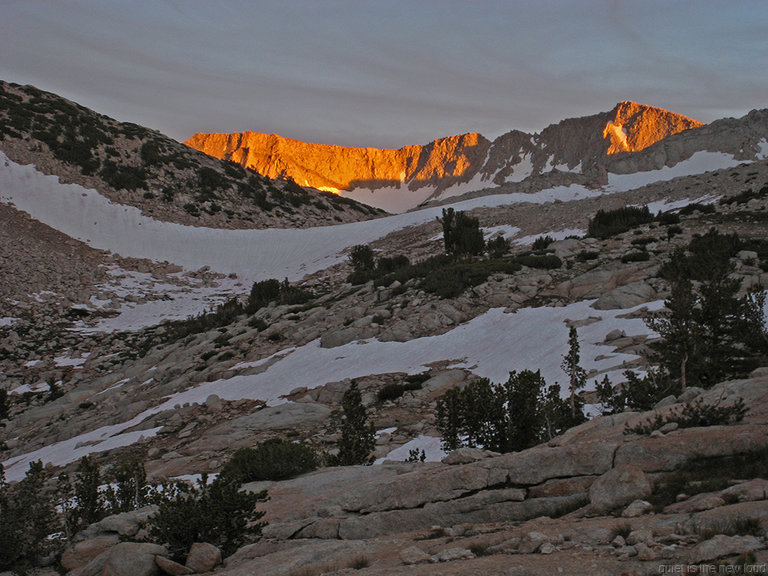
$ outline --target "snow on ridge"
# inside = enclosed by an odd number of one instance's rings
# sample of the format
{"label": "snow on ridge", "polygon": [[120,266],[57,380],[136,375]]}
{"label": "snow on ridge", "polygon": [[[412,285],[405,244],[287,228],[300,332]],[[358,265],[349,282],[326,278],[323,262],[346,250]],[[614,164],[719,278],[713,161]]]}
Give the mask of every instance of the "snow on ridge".
{"label": "snow on ridge", "polygon": [[673,212],[692,204],[712,204],[718,201],[722,197],[719,195],[710,195],[708,194],[695,199],[685,198],[679,200],[671,201],[664,199],[652,202],[646,204],[651,214],[655,214],[659,212]]}
{"label": "snow on ridge", "polygon": [[608,184],[606,188],[610,192],[621,192],[635,189],[655,182],[668,181],[679,177],[696,175],[737,166],[743,162],[726,153],[718,152],[698,151],[689,158],[670,167],[666,166],[657,170],[644,171],[631,174],[622,174],[608,173]]}

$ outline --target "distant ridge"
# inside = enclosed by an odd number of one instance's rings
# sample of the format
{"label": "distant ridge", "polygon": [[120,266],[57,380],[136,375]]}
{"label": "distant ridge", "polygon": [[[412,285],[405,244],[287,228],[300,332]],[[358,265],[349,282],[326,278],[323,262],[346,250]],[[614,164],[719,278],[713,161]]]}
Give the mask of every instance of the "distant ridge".
{"label": "distant ridge", "polygon": [[609,112],[566,120],[548,127],[537,135],[513,130],[491,141],[476,132],[440,138],[425,145],[412,145],[397,149],[358,148],[308,143],[271,134],[252,132],[225,134],[197,133],[184,143],[214,157],[235,162],[271,178],[291,178],[301,185],[338,193],[365,190],[376,192],[387,188],[414,193],[414,205],[424,200],[466,191],[520,181],[530,176],[545,173],[555,169],[585,174],[598,165],[603,165],[609,156],[642,150],[669,136],[703,125],[695,120],[660,108],[625,101],[619,103]]}

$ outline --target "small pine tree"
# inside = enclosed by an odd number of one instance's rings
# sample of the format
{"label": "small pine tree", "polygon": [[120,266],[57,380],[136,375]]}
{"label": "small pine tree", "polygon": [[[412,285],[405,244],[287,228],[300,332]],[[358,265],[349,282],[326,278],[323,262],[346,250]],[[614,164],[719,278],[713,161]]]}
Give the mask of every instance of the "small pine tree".
{"label": "small pine tree", "polygon": [[[760,357],[768,352],[768,341],[764,327],[761,289],[743,296],[738,296],[740,285],[739,280],[729,276],[733,268],[729,258],[739,249],[740,243],[737,235],[722,235],[713,229],[704,236],[692,240],[688,247],[690,255],[679,249],[662,268],[661,275],[671,283],[671,295],[665,302],[665,311],[646,319],[646,324],[660,334],[660,339],[651,345],[654,353],[651,360],[657,363],[685,388],[691,382],[708,387],[726,379],[745,375],[757,365]],[[695,290],[691,280],[701,280]]]}
{"label": "small pine tree", "polygon": [[655,356],[668,370],[671,376],[680,378],[682,389],[687,389],[688,365],[694,366],[694,381],[699,380],[698,369],[702,362],[701,353],[702,338],[701,329],[695,317],[696,298],[690,280],[681,275],[673,282],[670,296],[665,302],[666,313],[647,319],[646,324],[660,335],[661,340],[650,344]]}
{"label": "small pine tree", "polygon": [[152,502],[153,490],[151,486],[147,484],[145,468],[142,459],[135,454],[122,460],[112,467],[111,474],[114,480],[114,486],[110,485],[105,492],[106,506],[111,514],[132,511]]}
{"label": "small pine tree", "polygon": [[373,424],[368,421],[367,411],[362,402],[362,398],[356,382],[353,382],[343,395],[340,422],[341,437],[338,444],[338,454],[334,463],[338,465],[349,465],[372,464],[371,454],[375,446],[375,429]]}
{"label": "small pine tree", "polygon": [[543,400],[543,393],[546,388],[546,384],[539,371],[524,370],[520,372],[511,372],[505,387],[509,413],[509,430],[506,448],[503,452],[512,451],[519,451],[536,445],[541,441],[545,422],[542,412]]}
{"label": "small pine tree", "polygon": [[437,410],[436,427],[441,435],[443,450],[452,451],[457,449],[463,445],[461,438],[462,424],[463,420],[462,409],[462,395],[459,388],[451,388],[437,401]]}
{"label": "small pine tree", "polygon": [[580,349],[576,327],[571,326],[569,330],[569,351],[563,358],[561,365],[562,370],[569,376],[569,402],[571,418],[574,423],[580,420],[577,416],[576,396],[578,390],[582,389],[586,383],[586,371],[579,365],[580,359]]}
{"label": "small pine tree", "polygon": [[463,211],[455,212],[453,208],[447,208],[442,211],[442,219],[439,219],[443,227],[444,243],[446,253],[456,256],[482,254],[485,249],[485,243],[482,231],[479,225],[479,219],[466,215]]}
{"label": "small pine tree", "polygon": [[102,480],[98,465],[95,461],[88,456],[83,456],[80,461],[74,484],[74,494],[77,505],[77,511],[78,525],[84,527],[103,518],[105,514],[104,498],[98,487],[102,485]]}
{"label": "small pine tree", "polygon": [[75,499],[73,486],[69,474],[63,473],[58,476],[55,494],[57,507],[60,511],[67,542],[71,542],[78,529],[78,516],[77,503]]}
{"label": "small pine tree", "polygon": [[451,207],[442,209],[442,219],[438,218],[441,223],[443,231],[444,246],[446,254],[452,253],[454,244],[455,210]]}
{"label": "small pine tree", "polygon": [[356,245],[351,248],[349,258],[350,263],[356,273],[361,273],[372,272],[375,268],[375,260],[373,250],[367,245]]}
{"label": "small pine tree", "polygon": [[59,521],[53,506],[52,498],[45,491],[46,474],[41,461],[31,462],[25,477],[11,491],[5,481],[4,471],[0,465],[0,570],[11,569],[22,573],[39,564],[39,560],[53,549],[54,544],[46,537],[59,529]]}

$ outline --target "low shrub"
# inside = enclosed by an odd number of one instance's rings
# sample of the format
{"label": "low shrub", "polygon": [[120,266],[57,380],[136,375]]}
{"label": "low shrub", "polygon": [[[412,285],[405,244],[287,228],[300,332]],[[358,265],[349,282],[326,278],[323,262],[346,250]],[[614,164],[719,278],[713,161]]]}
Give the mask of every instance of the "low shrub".
{"label": "low shrub", "polygon": [[534,251],[546,249],[554,240],[551,236],[547,235],[548,236],[540,236],[535,239],[533,243],[532,248]]}
{"label": "low shrub", "polygon": [[768,449],[761,449],[725,456],[692,458],[681,464],[676,470],[660,476],[654,481],[655,489],[649,500],[658,509],[675,502],[677,494],[684,493],[690,496],[700,493],[718,491],[730,487],[734,476],[734,471],[738,471],[738,478],[745,480],[768,477]]}
{"label": "low shrub", "polygon": [[679,210],[678,215],[691,215],[697,212],[704,214],[713,214],[716,210],[714,204],[707,204],[693,203],[687,205]]}
{"label": "low shrub", "polygon": [[673,212],[659,212],[656,217],[656,221],[663,226],[679,224],[680,220],[679,215]]}
{"label": "low shrub", "polygon": [[276,279],[271,279],[255,282],[252,287],[245,309],[247,313],[251,314],[268,305],[272,302],[289,305],[303,304],[313,299],[314,295],[311,291],[290,284],[286,278],[282,283]]}
{"label": "low shrub", "polygon": [[378,400],[381,401],[394,400],[403,396],[406,391],[418,390],[422,388],[422,382],[404,382],[402,383],[397,383],[387,384],[378,391],[377,396]]}
{"label": "low shrub", "polygon": [[638,250],[624,254],[621,258],[621,262],[624,263],[636,262],[647,261],[650,259],[650,254],[645,250]]}
{"label": "low shrub", "polygon": [[593,251],[582,250],[576,254],[576,260],[580,262],[590,261],[591,260],[595,260],[599,258],[599,252]]}
{"label": "low shrub", "polygon": [[701,427],[734,424],[742,420],[748,411],[743,399],[739,398],[732,405],[720,406],[719,403],[707,404],[701,399],[693,403],[686,404],[683,408],[671,412],[664,416],[658,415],[632,427],[626,427],[624,434],[636,434],[647,435],[668,423],[673,422],[677,423],[679,428]]}
{"label": "low shrub", "polygon": [[221,475],[226,478],[237,480],[243,483],[264,480],[282,480],[294,477],[318,468],[318,458],[313,448],[305,444],[292,442],[280,439],[274,439],[262,443],[253,448],[245,448],[237,450],[221,471]]}
{"label": "low shrub", "polygon": [[592,237],[603,239],[625,232],[639,225],[649,223],[654,219],[647,206],[639,207],[628,206],[612,210],[599,210],[592,219],[589,220],[588,227],[588,235]]}
{"label": "low shrub", "polygon": [[541,269],[556,269],[562,267],[562,260],[554,254],[544,254],[542,255],[532,254],[524,255],[516,257],[516,261],[520,264],[527,267]]}

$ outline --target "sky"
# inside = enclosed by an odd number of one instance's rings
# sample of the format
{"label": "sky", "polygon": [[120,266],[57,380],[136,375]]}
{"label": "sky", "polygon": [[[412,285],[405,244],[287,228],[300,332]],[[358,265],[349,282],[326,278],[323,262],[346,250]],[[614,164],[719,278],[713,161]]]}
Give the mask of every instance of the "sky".
{"label": "sky", "polygon": [[752,109],[768,107],[768,3],[763,0],[525,0],[228,0],[1,0],[0,5],[0,79],[52,91],[116,119],[148,126],[183,141],[197,132],[266,132],[306,141],[351,146],[397,148],[463,132],[479,132],[490,139],[513,129],[536,132],[563,119],[606,111],[624,99],[661,107],[707,122],[727,116],[740,117]]}

